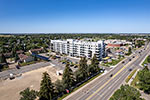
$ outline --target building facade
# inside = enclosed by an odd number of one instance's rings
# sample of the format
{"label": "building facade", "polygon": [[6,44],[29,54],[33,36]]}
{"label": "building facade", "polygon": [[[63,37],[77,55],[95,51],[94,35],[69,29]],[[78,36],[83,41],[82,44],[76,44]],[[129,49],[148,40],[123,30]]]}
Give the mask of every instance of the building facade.
{"label": "building facade", "polygon": [[86,56],[84,57],[90,58],[94,56],[95,53],[97,57],[100,61],[105,55],[105,46],[104,41],[93,42],[83,41],[71,39],[66,39],[68,40],[51,40],[51,50],[55,52],[61,53],[62,54],[66,54],[70,56],[77,57],[81,57]]}

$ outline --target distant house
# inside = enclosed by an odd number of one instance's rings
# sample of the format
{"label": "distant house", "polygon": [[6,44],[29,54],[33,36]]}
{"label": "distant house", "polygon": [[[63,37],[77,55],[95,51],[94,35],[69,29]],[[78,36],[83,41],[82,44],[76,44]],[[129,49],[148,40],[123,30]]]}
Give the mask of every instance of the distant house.
{"label": "distant house", "polygon": [[119,43],[109,43],[108,42],[107,47],[111,47],[115,48],[123,46],[123,44]]}
{"label": "distant house", "polygon": [[36,49],[32,49],[28,51],[32,54],[33,53],[35,53],[37,54],[43,52],[43,48],[40,48]]}
{"label": "distant house", "polygon": [[12,55],[11,51],[10,53],[4,53],[4,56],[7,57],[7,58],[12,56]]}
{"label": "distant house", "polygon": [[124,54],[123,50],[119,49],[120,50],[116,50],[116,55],[124,55]]}
{"label": "distant house", "polygon": [[25,62],[30,62],[34,60],[35,59],[31,56],[28,56],[23,54],[19,54],[20,61]]}
{"label": "distant house", "polygon": [[[4,56],[7,57],[7,58],[12,57],[12,52],[8,52],[10,53],[4,53]],[[21,54],[25,51],[20,50],[15,52],[18,54]]]}
{"label": "distant house", "polygon": [[18,54],[21,54],[25,51],[22,50],[20,50],[15,52]]}

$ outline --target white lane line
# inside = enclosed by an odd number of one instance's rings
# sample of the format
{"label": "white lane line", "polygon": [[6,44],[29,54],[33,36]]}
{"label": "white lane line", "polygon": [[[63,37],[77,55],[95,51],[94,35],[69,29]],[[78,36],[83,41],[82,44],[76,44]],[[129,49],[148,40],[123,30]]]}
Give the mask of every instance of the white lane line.
{"label": "white lane line", "polygon": [[[122,76],[124,76],[125,75],[127,71],[125,71],[125,73],[121,75],[121,77],[120,77],[114,82],[115,83],[110,85],[113,85],[109,87],[109,85],[108,86],[109,88],[107,89],[110,90],[116,83],[117,82],[123,77]],[[106,91],[102,93],[101,96],[102,96],[108,91]]]}
{"label": "white lane line", "polygon": [[[108,95],[106,95],[102,98],[104,98]],[[119,87],[122,83],[118,85]],[[112,89],[115,89],[116,90],[113,86]],[[113,93],[114,92],[112,92],[111,97]],[[124,73],[127,74],[129,73]],[[126,77],[125,76],[125,78],[126,78]],[[118,87],[117,86],[117,88],[118,88]],[[110,97],[109,96],[109,98],[110,98]]]}

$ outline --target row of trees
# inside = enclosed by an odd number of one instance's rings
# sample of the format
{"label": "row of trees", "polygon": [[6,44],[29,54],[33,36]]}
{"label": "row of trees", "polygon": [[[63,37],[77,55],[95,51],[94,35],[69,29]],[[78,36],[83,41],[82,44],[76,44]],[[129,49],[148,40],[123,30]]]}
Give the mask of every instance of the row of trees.
{"label": "row of trees", "polygon": [[129,46],[128,53],[125,55],[130,55],[132,52],[131,46],[130,48]]}
{"label": "row of trees", "polygon": [[134,88],[129,86],[130,85],[123,85],[120,87],[121,88],[117,90],[110,99],[111,100],[145,100],[142,98],[140,98],[141,94],[140,93],[137,89]]}
{"label": "row of trees", "polygon": [[14,49],[16,49],[15,51],[17,51],[22,50],[26,52],[27,51],[31,49],[34,49],[43,47],[44,49],[49,47],[50,41],[49,37],[47,35],[45,36],[41,35],[43,36],[39,35],[10,35],[9,37],[5,37],[4,35],[4,37],[0,37],[0,53],[9,53],[14,51]]}
{"label": "row of trees", "polygon": [[0,54],[0,63],[7,63],[6,58],[4,55],[5,54]]}
{"label": "row of trees", "polygon": [[139,85],[138,83],[138,85],[140,86],[140,90],[141,89],[145,92],[149,94],[150,94],[150,71],[147,66],[142,70],[138,72]]}
{"label": "row of trees", "polygon": [[[20,93],[22,95],[21,100],[31,100],[31,99],[28,98],[34,97],[33,98],[32,100],[34,100],[35,98],[34,99],[35,96],[33,95],[37,95],[39,98],[39,100],[48,100],[57,99],[58,95],[68,92],[73,91],[71,90],[77,86],[80,86],[77,84],[81,84],[87,80],[90,76],[100,72],[100,68],[98,66],[99,63],[96,57],[96,55],[95,54],[91,61],[91,64],[89,65],[87,65],[87,61],[85,57],[81,58],[80,62],[79,63],[79,67],[77,71],[75,72],[72,71],[70,67],[69,63],[67,63],[65,69],[63,73],[62,80],[58,80],[54,83],[51,82],[51,79],[48,73],[47,72],[43,73],[42,81],[41,82],[40,86],[40,90],[37,94],[35,91],[31,90],[28,89],[28,88]],[[29,95],[29,96],[27,99],[26,95]],[[29,93],[26,93],[27,90]],[[30,95],[28,94],[30,93]]]}
{"label": "row of trees", "polygon": [[141,40],[137,40],[135,44],[135,46],[139,47],[138,48],[142,47],[145,43],[145,41]]}
{"label": "row of trees", "polygon": [[0,71],[5,68],[8,68],[6,57],[5,58],[4,54],[0,54]]}
{"label": "row of trees", "polygon": [[[144,36],[129,35],[131,36],[127,35],[113,34],[58,34],[60,35],[56,34],[29,34],[31,35],[27,34],[26,35],[20,34],[22,35],[12,35],[0,37],[0,51],[1,49],[3,53],[5,53],[12,52],[12,48],[14,48],[14,46],[17,46],[17,50],[20,50],[27,51],[31,49],[40,48],[40,47],[47,48],[49,47],[50,41],[52,39],[66,39],[70,38],[77,39],[88,38],[92,38],[93,40],[98,39],[122,39],[126,40],[131,41],[135,38],[149,38]],[[141,46],[143,43],[144,42],[138,41],[137,44],[139,46]]]}

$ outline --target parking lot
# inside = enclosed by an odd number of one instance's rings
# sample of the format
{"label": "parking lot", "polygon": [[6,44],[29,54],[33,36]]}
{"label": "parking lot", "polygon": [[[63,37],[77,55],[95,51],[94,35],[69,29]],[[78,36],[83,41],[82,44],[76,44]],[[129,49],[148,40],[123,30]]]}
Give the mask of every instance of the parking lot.
{"label": "parking lot", "polygon": [[77,66],[76,68],[75,64],[78,64],[80,59],[80,58],[71,57],[67,56],[63,57],[65,56],[55,56],[57,57],[53,59],[51,56],[50,61],[51,62],[53,66],[55,66],[56,69],[60,70],[64,70],[66,65],[66,62],[68,62],[72,64],[74,64],[75,65],[71,67],[72,70],[75,71],[77,70]]}

